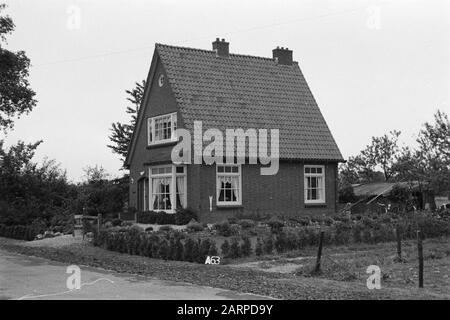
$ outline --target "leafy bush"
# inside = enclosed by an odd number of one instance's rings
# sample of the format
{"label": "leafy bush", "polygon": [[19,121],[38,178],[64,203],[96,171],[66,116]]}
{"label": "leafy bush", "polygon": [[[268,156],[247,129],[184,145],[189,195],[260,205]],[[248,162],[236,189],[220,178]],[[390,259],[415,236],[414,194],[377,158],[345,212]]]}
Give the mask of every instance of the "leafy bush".
{"label": "leafy bush", "polygon": [[206,258],[209,254],[209,252],[211,245],[211,241],[208,239],[204,239],[202,240],[201,240],[199,248],[199,258],[201,257],[204,262]]}
{"label": "leafy bush", "polygon": [[338,221],[334,226],[335,232],[334,239],[334,243],[338,245],[344,244],[348,244],[350,242],[351,236],[351,225],[348,223],[344,223],[346,222]]}
{"label": "leafy bush", "polygon": [[189,209],[177,209],[176,213],[175,214],[175,224],[180,225],[184,225],[189,223],[192,219],[197,220],[198,220],[197,214],[193,211]]}
{"label": "leafy bush", "polygon": [[170,214],[163,211],[154,212],[156,211],[138,212],[137,215],[137,222],[144,224],[156,224],[165,225],[169,224],[174,225],[184,225],[189,223],[192,219],[197,220],[197,216],[195,212],[194,212],[189,209],[178,209],[175,214]]}
{"label": "leafy bush", "polygon": [[275,238],[275,242],[274,244],[276,249],[278,253],[282,253],[286,251],[287,247],[287,239],[286,234],[284,231],[280,231],[276,234]]}
{"label": "leafy bush", "polygon": [[211,240],[211,241],[208,253],[209,256],[214,256],[218,255],[218,252],[217,247],[215,242]]}
{"label": "leafy bush", "polygon": [[263,243],[261,239],[259,238],[258,237],[255,249],[255,253],[257,256],[261,256],[263,253]]}
{"label": "leafy bush", "polygon": [[268,237],[264,239],[264,253],[267,254],[271,254],[273,251],[273,247],[274,247],[273,243],[273,239],[271,235],[268,236]]}
{"label": "leafy bush", "polygon": [[204,230],[204,228],[203,224],[196,222],[192,222],[187,225],[186,230],[189,232],[199,232]]}
{"label": "leafy bush", "polygon": [[35,229],[30,226],[17,225],[13,226],[7,226],[1,223],[0,228],[0,236],[10,238],[29,241],[34,240],[35,236],[39,233],[36,233]]}
{"label": "leafy bush", "polygon": [[111,222],[113,227],[114,226],[120,226],[122,224],[122,220],[118,218],[117,218],[115,220],[114,218]]}
{"label": "leafy bush", "polygon": [[272,233],[277,233],[281,231],[284,226],[284,222],[276,218],[273,218],[269,220],[267,224],[268,224],[270,228]]}
{"label": "leafy bush", "polygon": [[238,218],[234,216],[227,218],[227,220],[231,225],[239,223],[238,222]]}
{"label": "leafy bush", "polygon": [[230,249],[230,245],[228,241],[229,240],[225,240],[222,245],[221,248],[221,253],[223,257],[228,257]]}
{"label": "leafy bush", "polygon": [[184,260],[186,261],[193,262],[195,258],[194,256],[195,252],[194,251],[194,247],[196,244],[196,243],[193,239],[189,238],[185,241],[184,248]]}
{"label": "leafy bush", "polygon": [[239,258],[241,255],[240,245],[238,240],[237,238],[233,238],[231,243],[229,252],[228,257],[231,258]]}
{"label": "leafy bush", "polygon": [[233,234],[231,226],[229,222],[228,221],[224,221],[219,223],[214,224],[214,229],[217,230],[218,234],[223,236],[228,237],[232,235]]}
{"label": "leafy bush", "polygon": [[237,222],[238,225],[240,225],[242,229],[249,229],[255,227],[255,222],[253,220],[247,219],[242,219]]}
{"label": "leafy bush", "polygon": [[246,257],[251,255],[252,251],[251,242],[249,238],[247,237],[243,237],[243,242],[240,247],[240,252],[242,256]]}

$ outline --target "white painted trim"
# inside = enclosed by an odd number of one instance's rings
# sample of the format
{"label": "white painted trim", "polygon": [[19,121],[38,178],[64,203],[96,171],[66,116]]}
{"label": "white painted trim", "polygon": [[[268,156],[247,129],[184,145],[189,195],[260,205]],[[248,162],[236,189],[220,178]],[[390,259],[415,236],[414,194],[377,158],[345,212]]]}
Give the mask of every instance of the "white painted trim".
{"label": "white painted trim", "polygon": [[[325,204],[326,202],[326,166],[324,165],[305,165],[303,166],[304,188],[304,203],[307,204]],[[315,200],[307,200],[307,177],[322,177],[323,183],[323,199]],[[322,174],[312,173],[305,174],[305,170],[306,168],[322,168]]]}
{"label": "white painted trim", "polygon": [[[177,125],[177,112],[172,112],[174,113],[170,113],[156,116],[147,118],[147,145],[150,146],[158,145],[178,141],[177,137],[175,134],[175,130],[178,126]],[[171,137],[168,139],[166,139],[155,141],[151,141],[150,136],[150,131],[149,129],[151,125],[151,135],[153,139],[154,140],[155,138],[155,120],[157,120],[161,118],[168,117],[166,116],[170,116],[171,126]]]}
{"label": "white painted trim", "polygon": [[[183,197],[184,197],[185,209],[187,206],[187,165],[178,165],[168,164],[166,165],[157,165],[148,167],[149,172],[149,210],[157,212],[163,211],[167,213],[172,213],[172,214],[176,212],[176,178],[180,176],[184,176],[184,193]],[[172,209],[168,210],[158,209],[153,209],[153,203],[150,203],[152,200],[152,187],[153,185],[152,178],[160,178],[163,177],[170,177],[171,179],[170,194],[170,198],[172,206]],[[171,172],[162,174],[152,174],[152,169],[161,168],[163,167],[167,168],[171,166]],[[176,167],[180,166],[184,167],[184,174],[176,174]]]}
{"label": "white painted trim", "polygon": [[[216,205],[221,207],[242,205],[242,188],[243,190],[242,181],[242,165],[240,164],[216,164]],[[238,168],[239,180],[239,190],[238,201],[229,202],[223,201],[219,201],[220,189],[218,183],[218,174],[228,176],[235,176],[238,174],[234,173],[224,173],[226,172],[220,173],[218,171],[218,166],[237,166]]]}

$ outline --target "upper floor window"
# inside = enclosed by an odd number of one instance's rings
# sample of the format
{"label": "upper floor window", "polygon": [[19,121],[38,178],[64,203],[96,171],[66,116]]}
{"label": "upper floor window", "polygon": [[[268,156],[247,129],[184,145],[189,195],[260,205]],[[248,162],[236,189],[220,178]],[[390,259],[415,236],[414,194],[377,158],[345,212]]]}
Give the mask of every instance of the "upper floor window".
{"label": "upper floor window", "polygon": [[304,185],[305,199],[305,203],[325,203],[325,166],[321,166],[305,165],[304,168]]}
{"label": "upper floor window", "polygon": [[148,145],[163,143],[167,142],[176,141],[175,131],[177,127],[177,115],[178,114],[174,113],[148,118]]}
{"label": "upper floor window", "polygon": [[217,205],[242,205],[241,169],[241,165],[217,165],[216,179],[217,201]]}

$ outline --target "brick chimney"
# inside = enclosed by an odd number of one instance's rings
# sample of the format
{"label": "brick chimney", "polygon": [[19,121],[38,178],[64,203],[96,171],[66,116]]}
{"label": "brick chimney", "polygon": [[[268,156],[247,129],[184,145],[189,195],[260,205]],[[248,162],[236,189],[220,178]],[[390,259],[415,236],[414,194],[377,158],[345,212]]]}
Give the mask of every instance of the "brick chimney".
{"label": "brick chimney", "polygon": [[225,42],[225,39],[220,40],[219,38],[216,38],[216,41],[212,42],[213,50],[216,51],[216,56],[228,58],[229,56],[229,42]]}
{"label": "brick chimney", "polygon": [[278,47],[277,48],[272,50],[273,54],[273,58],[278,64],[287,65],[292,65],[293,61],[293,51],[288,49],[289,48]]}

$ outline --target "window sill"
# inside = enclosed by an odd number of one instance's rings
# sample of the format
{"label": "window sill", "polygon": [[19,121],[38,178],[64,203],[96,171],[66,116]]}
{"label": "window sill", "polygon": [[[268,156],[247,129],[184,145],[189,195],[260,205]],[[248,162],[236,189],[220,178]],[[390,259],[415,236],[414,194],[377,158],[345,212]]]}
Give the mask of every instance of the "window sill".
{"label": "window sill", "polygon": [[307,203],[303,204],[305,205],[305,208],[312,207],[327,207],[327,203],[323,202],[324,203]]}
{"label": "window sill", "polygon": [[175,145],[179,142],[178,141],[172,140],[170,141],[160,142],[151,144],[146,146],[147,149],[152,149],[162,147],[168,146]]}
{"label": "window sill", "polygon": [[217,204],[216,206],[218,210],[223,209],[237,209],[245,207],[241,204]]}

